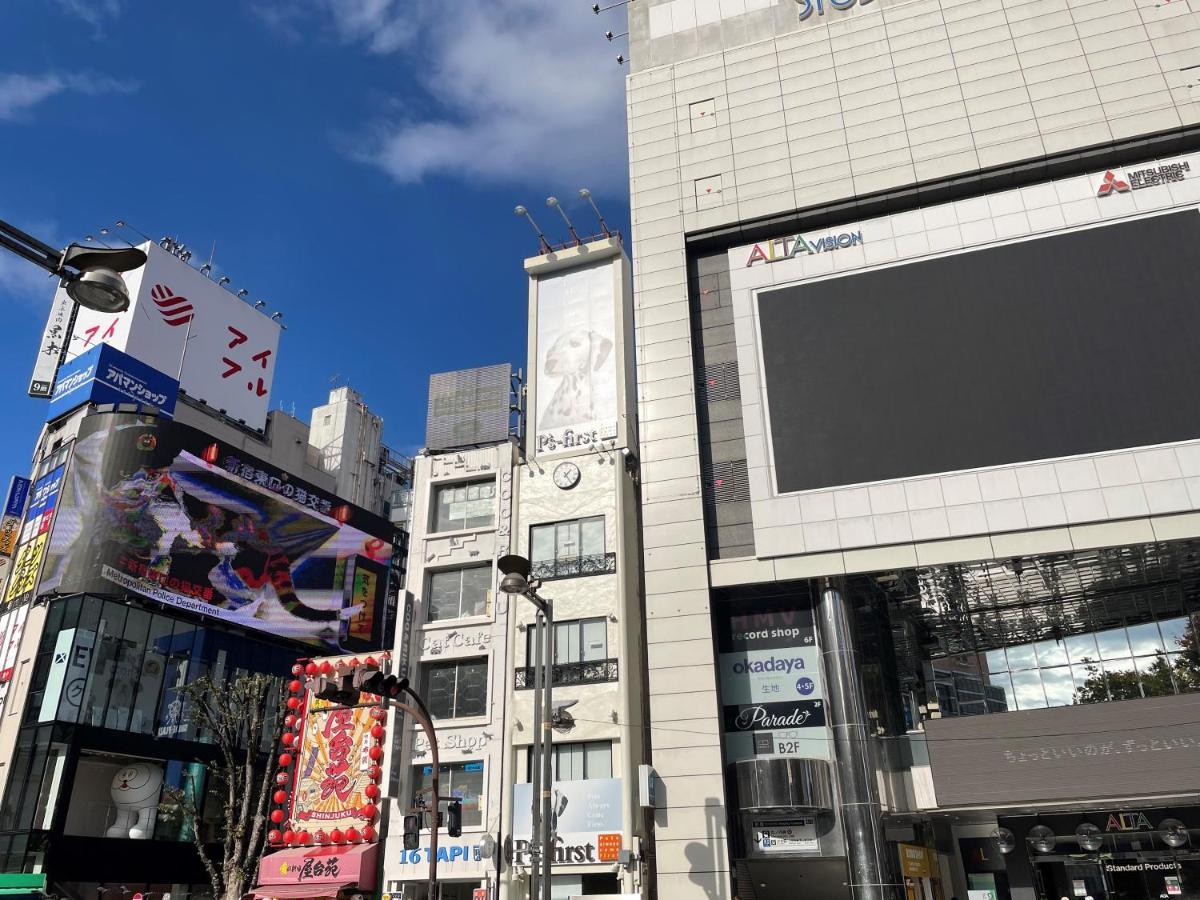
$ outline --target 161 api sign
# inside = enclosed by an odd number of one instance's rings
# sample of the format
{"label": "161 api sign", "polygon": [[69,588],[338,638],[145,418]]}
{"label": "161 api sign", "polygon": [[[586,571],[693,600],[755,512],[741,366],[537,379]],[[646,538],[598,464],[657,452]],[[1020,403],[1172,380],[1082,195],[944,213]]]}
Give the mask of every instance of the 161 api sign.
{"label": "161 api sign", "polygon": [[167,418],[173,417],[179,388],[178,381],[107,344],[101,344],[79,356],[60,370],[51,398],[48,418],[55,418],[87,402],[99,404],[124,404],[133,403],[157,409],[160,415]]}

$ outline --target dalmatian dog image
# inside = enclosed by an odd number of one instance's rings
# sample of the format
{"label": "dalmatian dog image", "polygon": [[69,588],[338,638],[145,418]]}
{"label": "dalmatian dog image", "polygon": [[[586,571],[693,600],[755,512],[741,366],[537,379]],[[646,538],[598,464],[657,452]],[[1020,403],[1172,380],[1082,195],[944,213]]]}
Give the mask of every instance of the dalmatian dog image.
{"label": "dalmatian dog image", "polygon": [[551,429],[593,421],[596,417],[593,402],[592,373],[599,371],[612,352],[614,342],[594,331],[576,329],[565,332],[557,338],[546,352],[544,359],[544,371],[547,377],[559,380],[550,402],[545,406],[538,429]]}

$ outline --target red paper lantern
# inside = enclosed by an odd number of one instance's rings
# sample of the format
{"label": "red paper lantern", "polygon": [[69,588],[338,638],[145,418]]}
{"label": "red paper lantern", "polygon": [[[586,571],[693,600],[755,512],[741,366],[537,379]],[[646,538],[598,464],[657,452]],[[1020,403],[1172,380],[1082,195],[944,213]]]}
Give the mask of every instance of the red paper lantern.
{"label": "red paper lantern", "polygon": [[376,830],[372,827],[368,825],[363,829],[362,836],[365,841],[372,842],[376,839]]}
{"label": "red paper lantern", "polygon": [[346,841],[350,843],[356,843],[361,839],[361,835],[356,828],[351,827],[346,830],[344,837]]}
{"label": "red paper lantern", "polygon": [[330,832],[329,837],[330,842],[336,844],[342,843],[344,839],[344,835],[340,830],[335,828]]}
{"label": "red paper lantern", "polygon": [[369,712],[370,717],[380,722],[385,722],[387,717],[386,710],[380,707],[372,707]]}
{"label": "red paper lantern", "polygon": [[309,662],[305,667],[305,674],[310,676],[314,676],[318,674],[319,670],[317,665],[313,662]]}
{"label": "red paper lantern", "polygon": [[319,843],[323,844],[328,842],[329,836],[322,830],[318,830],[315,835],[315,840]]}
{"label": "red paper lantern", "polygon": [[378,781],[381,779],[382,771],[381,766],[373,765],[368,768],[368,777],[374,781]]}
{"label": "red paper lantern", "polygon": [[303,684],[299,679],[289,682],[289,690],[294,693],[299,693],[303,688]]}
{"label": "red paper lantern", "polygon": [[285,844],[293,844],[296,840],[296,833],[290,829],[283,832],[282,839]]}
{"label": "red paper lantern", "polygon": [[368,798],[374,799],[379,796],[380,792],[379,786],[373,783],[370,783],[365,786],[364,792]]}
{"label": "red paper lantern", "polygon": [[306,831],[301,831],[298,836],[298,840],[300,844],[306,845],[310,844],[312,840],[310,833]]}
{"label": "red paper lantern", "polygon": [[364,664],[369,667],[378,667],[378,662],[373,656],[369,656],[365,659]]}
{"label": "red paper lantern", "polygon": [[282,790],[277,790],[273,795],[274,804],[282,804],[286,802],[288,796],[286,791]]}
{"label": "red paper lantern", "polygon": [[377,810],[374,804],[367,803],[364,807],[361,808],[360,813],[368,822],[373,821],[377,813]]}
{"label": "red paper lantern", "polygon": [[304,667],[301,663],[297,663],[291,667],[291,674],[296,676],[300,676],[304,674]]}
{"label": "red paper lantern", "polygon": [[281,767],[289,767],[293,761],[293,757],[288,752],[280,755],[278,762]]}
{"label": "red paper lantern", "polygon": [[295,733],[287,732],[282,735],[281,740],[284,745],[290,747],[294,742],[296,738]]}
{"label": "red paper lantern", "polygon": [[270,816],[270,820],[275,824],[279,824],[283,822],[284,818],[284,812],[278,809],[273,811]]}
{"label": "red paper lantern", "polygon": [[375,724],[372,728],[370,733],[372,737],[378,740],[384,737],[385,731],[384,727],[379,724]]}
{"label": "red paper lantern", "polygon": [[330,675],[333,671],[333,667],[330,662],[327,660],[321,663],[318,670],[321,675]]}
{"label": "red paper lantern", "polygon": [[297,718],[296,715],[290,713],[284,718],[284,723],[285,727],[289,728],[293,727],[296,723]]}
{"label": "red paper lantern", "polygon": [[371,759],[376,761],[380,760],[383,755],[383,749],[379,746],[373,746],[369,749],[368,754]]}
{"label": "red paper lantern", "polygon": [[271,830],[268,835],[268,841],[272,844],[276,844],[280,843],[282,839],[282,833],[278,830]]}
{"label": "red paper lantern", "polygon": [[286,702],[287,708],[294,711],[299,708],[300,703],[299,698],[293,696],[288,698]]}
{"label": "red paper lantern", "polygon": [[286,785],[290,780],[290,776],[285,770],[277,773],[275,780],[278,785]]}

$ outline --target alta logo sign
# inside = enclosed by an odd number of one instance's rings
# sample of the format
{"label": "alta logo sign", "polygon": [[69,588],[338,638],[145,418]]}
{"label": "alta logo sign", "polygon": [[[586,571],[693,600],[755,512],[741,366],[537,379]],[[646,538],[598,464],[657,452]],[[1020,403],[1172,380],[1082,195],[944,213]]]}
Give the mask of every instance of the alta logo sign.
{"label": "alta logo sign", "polygon": [[185,297],[174,294],[168,286],[156,283],[151,292],[152,300],[166,324],[173,327],[184,325],[194,319],[194,310],[189,300]]}
{"label": "alta logo sign", "polygon": [[1136,812],[1109,813],[1105,828],[1106,832],[1118,831],[1122,832],[1147,830],[1152,832],[1153,826],[1148,818],[1144,813]]}
{"label": "alta logo sign", "polygon": [[860,231],[846,232],[823,236],[813,240],[800,235],[789,236],[754,245],[747,260],[746,266],[751,268],[756,262],[772,263],[794,258],[802,254],[813,254],[856,246],[863,243],[863,235]]}
{"label": "alta logo sign", "polygon": [[1111,170],[1105,173],[1097,191],[1097,197],[1106,197],[1116,193],[1128,193],[1135,190],[1184,181],[1190,171],[1190,163],[1186,161],[1129,171],[1126,180],[1119,177]]}
{"label": "alta logo sign", "polygon": [[[822,17],[825,13],[825,0],[796,0],[799,10],[799,21],[803,22],[815,14]],[[837,11],[845,11],[857,5],[865,6],[873,0],[828,0],[828,4],[831,9]]]}

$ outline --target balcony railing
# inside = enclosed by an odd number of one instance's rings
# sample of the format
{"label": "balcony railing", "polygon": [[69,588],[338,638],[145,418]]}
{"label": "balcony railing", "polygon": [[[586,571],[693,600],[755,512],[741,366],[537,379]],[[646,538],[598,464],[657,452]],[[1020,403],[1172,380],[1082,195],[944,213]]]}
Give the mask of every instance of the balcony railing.
{"label": "balcony railing", "polygon": [[[552,686],[583,685],[614,682],[618,679],[618,660],[614,658],[604,660],[558,664],[552,666]],[[520,667],[515,670],[514,688],[518,690],[534,688],[535,673],[533,667]]]}
{"label": "balcony railing", "polygon": [[532,562],[532,577],[542,580],[560,579],[591,576],[605,574],[612,574],[616,572],[616,553],[611,553],[600,554]]}

